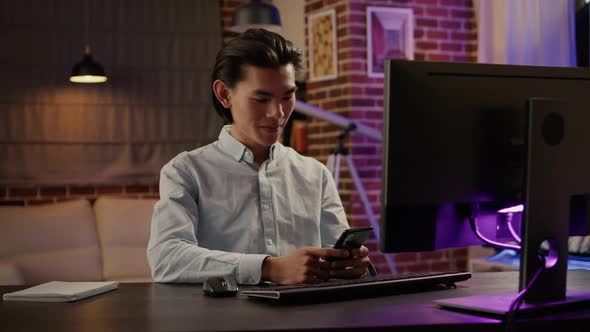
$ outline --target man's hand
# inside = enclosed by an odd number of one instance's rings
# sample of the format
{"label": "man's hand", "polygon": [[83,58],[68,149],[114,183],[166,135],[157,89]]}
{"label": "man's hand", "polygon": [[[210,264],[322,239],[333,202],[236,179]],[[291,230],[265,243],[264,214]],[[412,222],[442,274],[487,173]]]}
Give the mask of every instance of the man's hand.
{"label": "man's hand", "polygon": [[367,273],[367,269],[370,264],[370,261],[368,255],[368,249],[364,245],[359,248],[353,249],[349,252],[351,254],[349,259],[343,259],[335,260],[331,262],[330,273],[330,278],[348,279],[352,279],[359,278],[363,276]]}
{"label": "man's hand", "polygon": [[[267,257],[264,261],[262,267],[262,280],[271,281],[282,285],[286,285],[306,283],[316,283],[334,277],[332,269],[334,263],[326,261],[322,257],[348,258],[350,254],[348,250],[328,248],[315,248],[312,247],[299,249],[286,256],[276,257]],[[354,262],[360,264],[360,259],[348,259],[341,262],[349,262],[347,266]],[[363,257],[367,256],[368,251],[365,247],[366,252]],[[349,269],[346,274],[352,274]]]}

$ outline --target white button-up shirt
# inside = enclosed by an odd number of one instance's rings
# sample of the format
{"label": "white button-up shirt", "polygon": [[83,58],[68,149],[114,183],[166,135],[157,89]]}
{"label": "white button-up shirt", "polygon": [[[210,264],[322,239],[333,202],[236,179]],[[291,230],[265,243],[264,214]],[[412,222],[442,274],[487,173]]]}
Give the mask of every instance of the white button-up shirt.
{"label": "white button-up shirt", "polygon": [[230,135],[231,126],[224,126],[220,133],[218,141],[192,151],[179,154],[162,168],[160,179],[160,199],[154,208],[148,252],[148,258],[154,280],[160,282],[194,283],[203,281],[210,276],[223,275],[232,275],[242,284],[256,284],[260,282],[262,261],[268,256],[284,256],[301,247],[331,247],[343,230],[349,228],[341,201],[332,177],[327,167],[315,159],[303,156],[292,149],[276,142],[270,149],[270,157],[259,166],[254,162],[252,152],[244,145]]}

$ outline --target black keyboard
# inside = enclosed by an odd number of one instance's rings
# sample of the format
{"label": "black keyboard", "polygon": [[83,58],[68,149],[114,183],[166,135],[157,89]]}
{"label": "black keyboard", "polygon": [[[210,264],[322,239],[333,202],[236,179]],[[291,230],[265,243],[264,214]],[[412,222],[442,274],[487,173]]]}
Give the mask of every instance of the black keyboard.
{"label": "black keyboard", "polygon": [[441,286],[454,287],[454,283],[466,280],[472,276],[470,272],[428,272],[426,273],[416,273],[346,280],[332,280],[315,284],[306,284],[290,286],[268,286],[243,289],[240,294],[253,298],[268,299],[276,301],[323,301],[370,297],[430,290]]}

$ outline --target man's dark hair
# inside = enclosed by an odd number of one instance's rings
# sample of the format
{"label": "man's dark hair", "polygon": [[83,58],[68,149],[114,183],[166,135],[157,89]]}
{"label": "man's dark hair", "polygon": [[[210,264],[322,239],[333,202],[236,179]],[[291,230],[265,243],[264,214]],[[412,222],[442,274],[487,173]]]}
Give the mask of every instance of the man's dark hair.
{"label": "man's dark hair", "polygon": [[[243,65],[249,65],[264,68],[277,68],[284,65],[292,64],[296,72],[302,70],[302,53],[290,42],[278,34],[262,29],[249,29],[244,33],[229,42],[221,48],[217,55],[215,65],[213,70],[211,83],[218,79],[224,82],[228,87],[233,88],[244,76]],[[216,111],[223,118],[225,122],[231,124],[233,120],[230,109],[224,107],[212,92],[213,103]]]}

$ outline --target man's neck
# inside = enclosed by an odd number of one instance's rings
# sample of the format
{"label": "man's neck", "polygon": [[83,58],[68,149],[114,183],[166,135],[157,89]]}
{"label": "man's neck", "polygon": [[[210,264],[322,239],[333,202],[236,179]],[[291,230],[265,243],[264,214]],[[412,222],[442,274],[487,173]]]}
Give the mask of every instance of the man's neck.
{"label": "man's neck", "polygon": [[256,151],[250,148],[253,154],[253,158],[254,160],[259,166],[263,164],[262,163],[268,159],[269,159],[270,151],[270,147],[268,147],[260,151]]}

